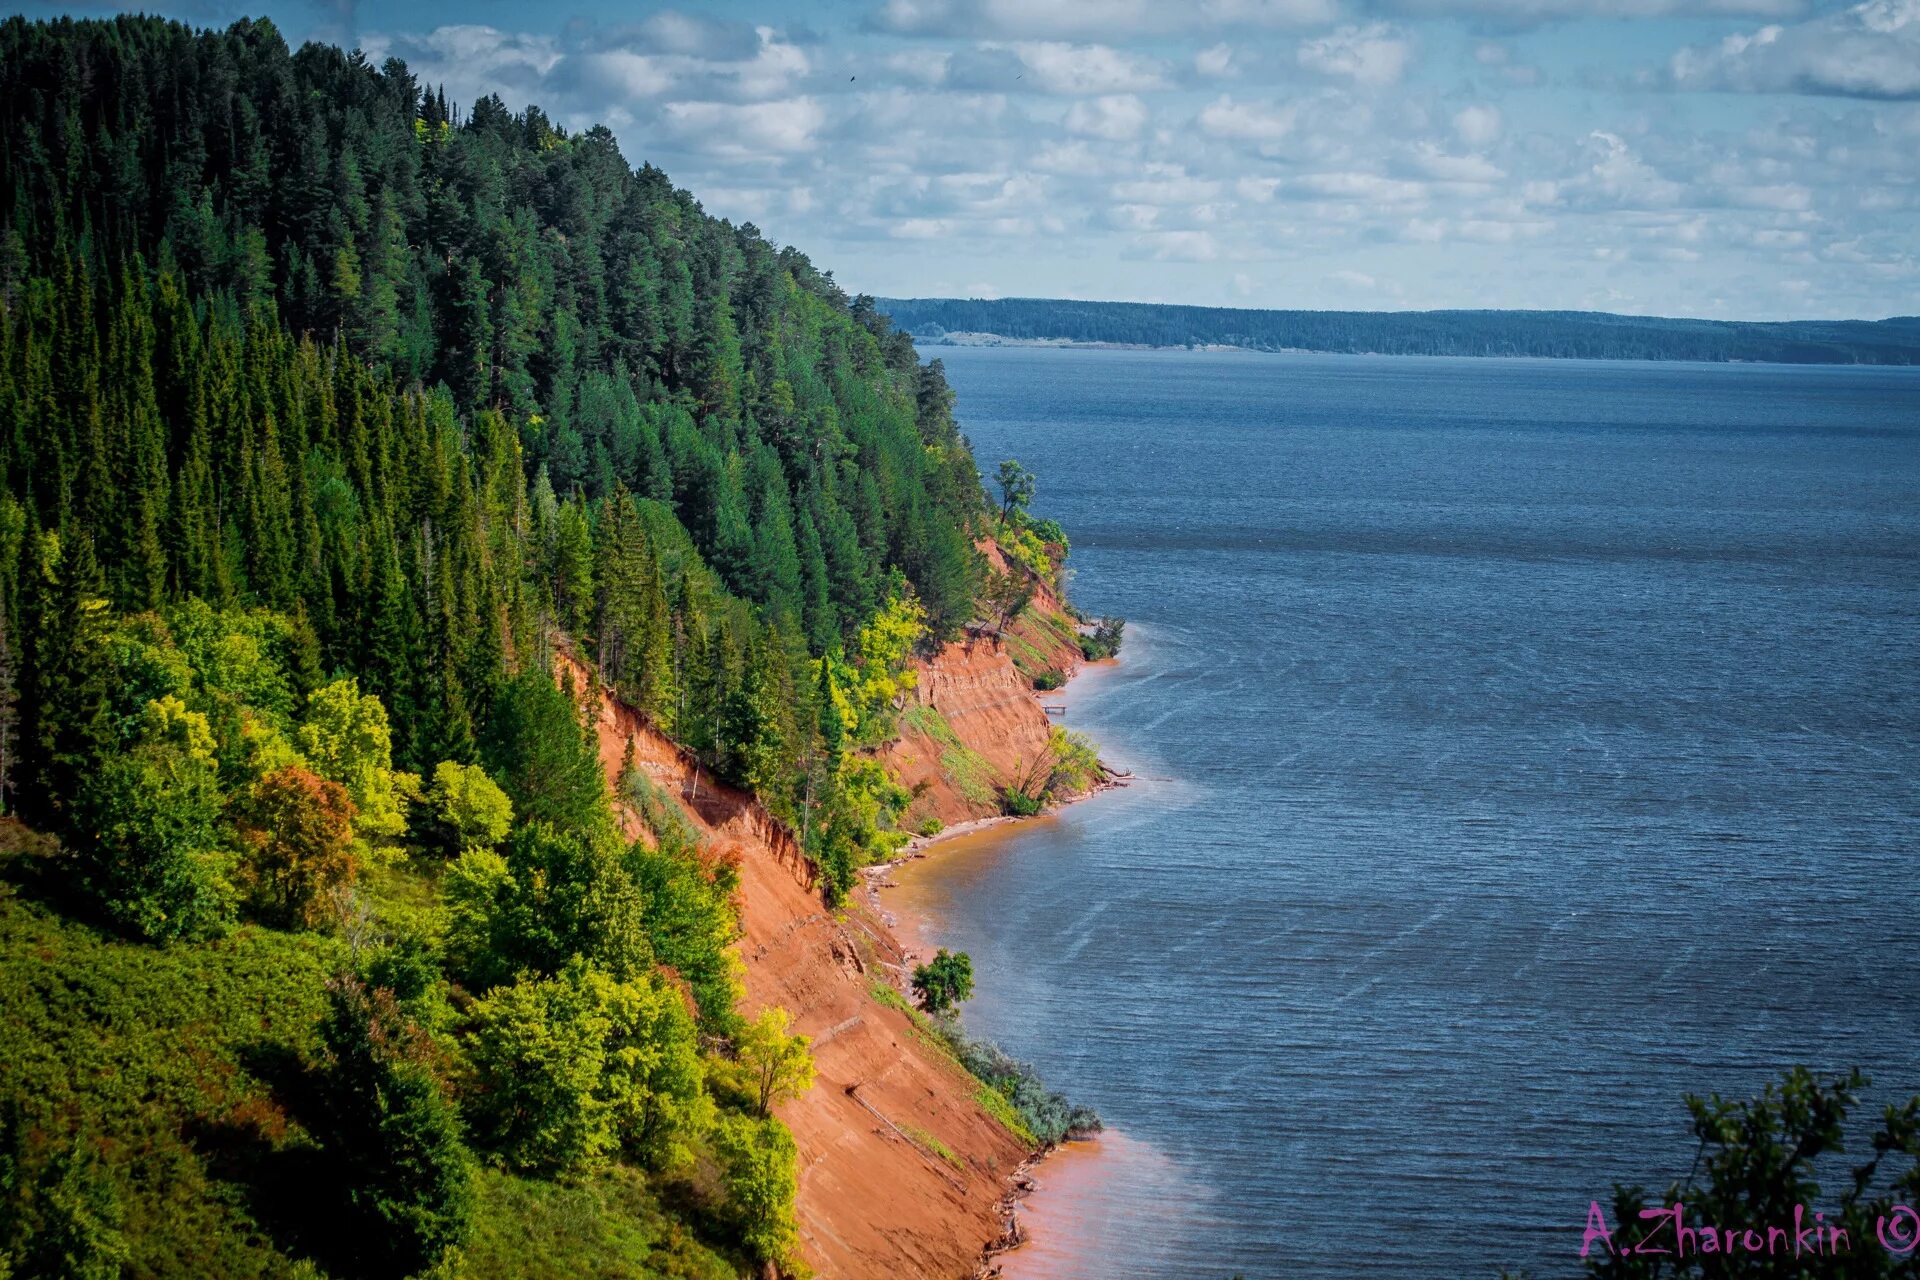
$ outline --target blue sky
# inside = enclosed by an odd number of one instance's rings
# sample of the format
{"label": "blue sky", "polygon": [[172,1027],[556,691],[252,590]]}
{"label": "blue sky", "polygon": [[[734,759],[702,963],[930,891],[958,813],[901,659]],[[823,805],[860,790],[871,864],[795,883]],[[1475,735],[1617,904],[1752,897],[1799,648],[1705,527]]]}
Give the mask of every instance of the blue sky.
{"label": "blue sky", "polygon": [[204,25],[264,11],[294,41],[319,37],[402,58],[460,102],[495,91],[514,109],[535,102],[567,126],[609,123],[632,161],[654,161],[716,212],[801,247],[849,289],[898,296],[1062,296],[1268,307],[1546,307],[1748,318],[1916,314],[1920,295],[1920,0],[1108,0],[848,0],[797,7],[731,0],[675,8],[600,0],[471,0],[463,5],[299,0],[245,6],[190,0],[156,9]]}

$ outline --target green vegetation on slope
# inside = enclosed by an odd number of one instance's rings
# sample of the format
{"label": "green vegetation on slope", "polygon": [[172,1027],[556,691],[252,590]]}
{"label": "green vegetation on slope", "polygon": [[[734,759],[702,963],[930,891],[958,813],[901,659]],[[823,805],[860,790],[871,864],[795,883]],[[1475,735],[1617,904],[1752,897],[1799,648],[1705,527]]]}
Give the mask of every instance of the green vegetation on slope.
{"label": "green vegetation on slope", "polygon": [[[866,300],[848,298],[801,254],[707,215],[654,168],[630,169],[603,128],[576,135],[486,98],[463,117],[406,71],[319,45],[292,52],[264,20],[213,32],[125,16],[108,22],[0,22],[0,190],[0,640],[0,799],[46,839],[6,863],[0,1119],[0,1269],[23,1274],[540,1274],[564,1256],[577,1274],[702,1275],[797,1263],[794,1144],[769,1107],[811,1081],[806,1038],[739,1018],[734,869],[632,775],[611,796],[575,689],[555,687],[551,657],[560,644],[719,777],[750,789],[800,833],[836,897],[863,863],[896,847],[906,795],[862,750],[891,735],[912,652],[968,623],[984,570],[973,545],[989,510],[943,380]],[[614,804],[642,815],[648,837],[623,839]]]}

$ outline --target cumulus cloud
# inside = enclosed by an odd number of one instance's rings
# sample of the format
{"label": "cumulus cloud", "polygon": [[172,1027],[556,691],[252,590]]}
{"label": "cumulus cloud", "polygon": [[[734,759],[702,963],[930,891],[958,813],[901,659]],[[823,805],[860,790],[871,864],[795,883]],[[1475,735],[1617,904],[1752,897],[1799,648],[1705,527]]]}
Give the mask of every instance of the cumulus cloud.
{"label": "cumulus cloud", "polygon": [[1411,58],[1412,46],[1402,33],[1387,24],[1377,22],[1363,26],[1345,26],[1323,37],[1302,41],[1297,50],[1297,63],[1303,68],[1331,76],[1348,78],[1362,87],[1379,88],[1394,84],[1401,78]]}
{"label": "cumulus cloud", "polygon": [[1751,33],[1730,35],[1713,46],[1683,49],[1673,57],[1668,71],[1674,88],[1767,93],[1794,93],[1877,99],[1920,99],[1920,0],[1869,0],[1850,8],[1792,25],[1769,25]]}
{"label": "cumulus cloud", "polygon": [[1018,42],[1011,50],[1043,90],[1070,95],[1129,93],[1166,87],[1166,79],[1152,60],[1125,53],[1105,45],[1077,45],[1056,41]]}
{"label": "cumulus cloud", "polygon": [[1098,5],[1082,0],[886,0],[867,16],[870,28],[895,34],[994,38],[1079,37],[1115,38],[1129,35],[1195,32],[1233,28],[1292,27],[1316,25],[1334,20],[1339,13],[1335,0],[1199,0],[1193,3],[1168,3],[1164,0],[1108,0]]}
{"label": "cumulus cloud", "polygon": [[752,157],[808,150],[817,145],[817,133],[826,120],[825,108],[814,99],[804,97],[787,100],[745,104],[697,101],[665,103],[661,121],[680,142],[709,148],[726,156]]}
{"label": "cumulus cloud", "polygon": [[[782,24],[660,12],[624,25],[555,21],[549,34],[472,24],[362,38],[370,56],[397,55],[460,103],[496,91],[514,107],[537,102],[568,129],[611,123],[631,161],[655,160],[720,215],[750,220],[837,269],[849,287],[889,293],[967,290],[1095,296],[1105,291],[1224,303],[1276,288],[1303,304],[1558,305],[1617,296],[1666,309],[1777,315],[1806,301],[1831,314],[1906,311],[1920,278],[1913,157],[1920,152],[1920,95],[1901,88],[1919,0],[1877,0],[1685,54],[1671,70],[1593,95],[1576,87],[1582,67],[1559,42],[1482,37],[1528,13],[1789,9],[1797,0],[1215,0],[1211,3],[1096,6],[1077,0],[900,0],[895,26],[949,31],[933,38],[867,29],[821,38]],[[1384,16],[1442,3],[1478,14],[1448,30]],[[1673,87],[1796,92],[1707,106]],[[1790,308],[1777,286],[1787,278],[1811,282]],[[1286,25],[1317,6],[1318,27],[1302,33]]]}
{"label": "cumulus cloud", "polygon": [[1498,108],[1485,104],[1476,104],[1463,108],[1455,113],[1452,119],[1453,130],[1460,140],[1471,147],[1485,147],[1498,140],[1503,130],[1503,118]]}
{"label": "cumulus cloud", "polygon": [[1551,22],[1590,18],[1734,17],[1794,17],[1806,11],[1806,0],[1373,0],[1375,9],[1407,17],[1463,17],[1511,27],[1529,27]]}
{"label": "cumulus cloud", "polygon": [[1298,112],[1294,105],[1275,106],[1236,102],[1230,97],[1224,95],[1200,111],[1198,122],[1202,132],[1217,138],[1259,142],[1272,142],[1287,137],[1296,127]]}
{"label": "cumulus cloud", "polygon": [[1109,95],[1089,100],[1078,101],[1070,108],[1065,120],[1066,127],[1072,133],[1115,141],[1124,141],[1138,136],[1147,123],[1148,113],[1146,106],[1136,95]]}

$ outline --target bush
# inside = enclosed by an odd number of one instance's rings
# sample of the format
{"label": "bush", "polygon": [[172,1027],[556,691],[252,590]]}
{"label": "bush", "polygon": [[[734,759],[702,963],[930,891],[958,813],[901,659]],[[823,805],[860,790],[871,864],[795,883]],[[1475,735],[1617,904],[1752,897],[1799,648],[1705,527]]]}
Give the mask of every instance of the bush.
{"label": "bush", "polygon": [[797,1255],[798,1234],[792,1210],[797,1189],[797,1150],[790,1132],[779,1121],[727,1114],[715,1129],[715,1147],[722,1165],[727,1197],[726,1215],[754,1260],[790,1269]]}
{"label": "bush", "polygon": [[970,998],[973,992],[973,974],[970,956],[966,953],[950,953],[942,947],[931,962],[916,967],[912,977],[912,987],[920,999],[923,1009],[936,1014],[948,1011]]}
{"label": "bush", "polygon": [[158,941],[203,936],[217,930],[231,919],[230,856],[221,847],[217,831],[222,801],[212,762],[171,743],[158,742],[105,758],[81,788],[76,807],[81,882],[112,920],[146,938]]}
{"label": "bush", "polygon": [[467,1235],[473,1216],[473,1162],[462,1142],[459,1119],[432,1069],[430,1044],[423,1032],[404,1015],[393,991],[369,987],[350,975],[329,982],[329,1009],[321,1030],[325,1061],[317,1135],[339,1173],[355,1223],[346,1233],[362,1275],[401,1277],[432,1268]]}
{"label": "bush", "polygon": [[1074,1105],[1065,1096],[1046,1087],[1032,1066],[1014,1059],[991,1041],[970,1039],[959,1033],[957,1024],[948,1023],[948,1039],[965,1068],[1007,1101],[1031,1135],[1042,1144],[1055,1144],[1070,1137],[1098,1132],[1103,1125],[1093,1109]]}
{"label": "bush", "polygon": [[502,853],[472,848],[450,867],[444,883],[448,915],[446,945],[451,966],[466,982],[484,989],[524,971],[551,976],[578,956],[617,978],[626,979],[643,972],[652,962],[643,898],[618,854],[602,838],[536,823],[515,832]]}
{"label": "bush", "polygon": [[788,1034],[790,1016],[784,1008],[770,1007],[745,1026],[735,1037],[736,1055],[745,1090],[753,1100],[757,1115],[765,1119],[778,1101],[805,1093],[813,1085],[814,1071],[809,1036]]}
{"label": "bush", "polygon": [[265,920],[284,926],[315,925],[326,915],[330,893],[352,884],[358,869],[353,853],[352,821],[356,810],[344,787],[297,766],[286,766],[258,780],[241,806],[239,829],[246,852],[240,874],[256,909]]}
{"label": "bush", "polygon": [[1002,789],[1001,798],[1002,813],[1007,816],[1018,817],[1029,817],[1036,816],[1043,811],[1045,804],[1044,796],[1031,794],[1016,787],[1009,786]]}
{"label": "bush", "polygon": [[1089,661],[1096,661],[1116,656],[1120,650],[1125,626],[1124,620],[1118,617],[1104,617],[1095,620],[1093,631],[1080,633],[1078,639],[1083,656]]}
{"label": "bush", "polygon": [[505,839],[513,824],[513,807],[509,798],[480,767],[445,761],[436,766],[426,800],[429,816],[425,839],[448,855],[473,847],[491,848]]}
{"label": "bush", "polygon": [[677,993],[656,976],[626,984],[577,962],[556,978],[525,977],[476,1004],[469,1049],[480,1087],[476,1107],[490,1141],[510,1167],[558,1174],[592,1168],[618,1148],[626,1147],[655,1168],[668,1168],[685,1162],[690,1141],[711,1116],[692,1023]]}
{"label": "bush", "polygon": [[417,775],[397,775],[392,767],[391,736],[386,709],[376,695],[361,694],[356,679],[343,679],[315,691],[309,699],[306,718],[296,733],[297,746],[315,772],[345,787],[357,810],[360,834],[395,838],[407,829],[399,804],[409,785],[417,789]]}

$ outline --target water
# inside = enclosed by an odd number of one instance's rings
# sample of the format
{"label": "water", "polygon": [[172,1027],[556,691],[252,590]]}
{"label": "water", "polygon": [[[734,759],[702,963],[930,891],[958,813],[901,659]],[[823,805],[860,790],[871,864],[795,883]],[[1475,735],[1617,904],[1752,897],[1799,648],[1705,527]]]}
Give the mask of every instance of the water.
{"label": "water", "polygon": [[1915,865],[1920,807],[1920,373],[1885,370],[1035,350],[940,351],[983,467],[1016,455],[1039,474],[1037,509],[1070,530],[1078,601],[1131,619],[1125,662],[1074,693],[1069,718],[1142,780],[1040,824],[917,868],[912,893],[936,912],[935,939],[973,953],[983,989],[968,1017],[1125,1131],[1123,1158],[1036,1274],[1050,1277],[1411,1276],[1573,1275],[1586,1206],[1619,1179],[1663,1187],[1692,1161],[1683,1092],[1750,1093],[1790,1064],[1870,1070],[1877,1098],[1920,1091]]}

